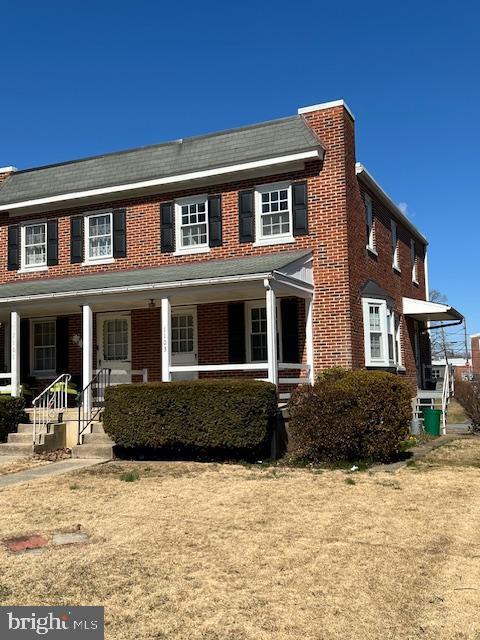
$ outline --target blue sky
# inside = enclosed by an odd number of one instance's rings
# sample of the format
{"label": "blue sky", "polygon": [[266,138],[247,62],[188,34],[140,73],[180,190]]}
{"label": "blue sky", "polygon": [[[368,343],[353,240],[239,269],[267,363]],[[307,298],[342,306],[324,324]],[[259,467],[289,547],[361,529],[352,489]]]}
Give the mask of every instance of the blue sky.
{"label": "blue sky", "polygon": [[455,3],[439,2],[305,2],[176,2],[77,0],[28,1],[2,3],[0,27],[0,108],[2,127],[0,138],[0,166],[13,165],[22,168],[193,135],[293,114],[298,107],[344,97],[357,118],[357,158],[365,164],[396,202],[403,203],[410,217],[430,239],[430,279],[432,288],[440,289],[467,316],[469,332],[480,332],[479,258],[480,250],[479,142],[480,62],[478,30],[480,7],[472,1]]}

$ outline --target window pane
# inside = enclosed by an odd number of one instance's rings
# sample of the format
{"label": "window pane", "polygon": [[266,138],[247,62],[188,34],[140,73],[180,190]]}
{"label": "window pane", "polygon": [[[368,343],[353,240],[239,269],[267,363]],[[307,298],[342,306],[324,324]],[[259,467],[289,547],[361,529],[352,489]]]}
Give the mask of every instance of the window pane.
{"label": "window pane", "polygon": [[112,243],[111,222],[111,218],[110,214],[102,214],[100,215],[92,216],[88,218],[88,223],[89,239],[88,248],[89,258],[93,258],[112,257]]}
{"label": "window pane", "polygon": [[33,323],[33,366],[35,371],[54,371],[56,367],[56,325],[55,321],[43,321]]}
{"label": "window pane", "polygon": [[187,247],[203,245],[207,245],[207,221],[206,202],[200,202],[182,206],[181,209],[181,227],[180,242],[182,247]]}
{"label": "window pane", "polygon": [[119,319],[105,320],[103,326],[103,331],[104,343],[103,347],[105,360],[109,361],[128,360],[128,319],[117,318]]}
{"label": "window pane", "polygon": [[382,359],[382,347],[381,334],[377,333],[370,333],[370,343],[371,359]]}
{"label": "window pane", "polygon": [[192,314],[187,314],[183,315],[176,315],[172,316],[172,332],[171,336],[172,346],[172,353],[189,353],[193,352],[194,346],[194,319]]}
{"label": "window pane", "polygon": [[25,226],[25,243],[24,252],[25,266],[31,266],[46,265],[46,226],[43,222],[42,224],[29,225]]}
{"label": "window pane", "polygon": [[273,190],[262,194],[261,228],[263,237],[269,237],[279,235],[287,235],[291,233],[290,224],[290,214],[288,196],[288,190],[283,189],[281,190]]}
{"label": "window pane", "polygon": [[251,309],[251,361],[263,361],[267,360],[267,330],[266,307],[256,307]]}
{"label": "window pane", "polygon": [[370,305],[369,310],[369,322],[370,330],[374,332],[377,331],[377,332],[381,331],[380,307],[375,305]]}

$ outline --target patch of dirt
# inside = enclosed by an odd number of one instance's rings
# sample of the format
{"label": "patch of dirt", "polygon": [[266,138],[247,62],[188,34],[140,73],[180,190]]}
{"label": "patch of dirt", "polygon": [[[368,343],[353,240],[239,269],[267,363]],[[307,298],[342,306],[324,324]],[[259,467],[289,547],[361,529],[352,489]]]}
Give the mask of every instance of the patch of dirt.
{"label": "patch of dirt", "polygon": [[49,460],[40,459],[34,456],[30,457],[20,458],[11,461],[2,463],[1,456],[0,459],[0,475],[5,475],[18,472],[23,471],[42,466],[49,464]]}

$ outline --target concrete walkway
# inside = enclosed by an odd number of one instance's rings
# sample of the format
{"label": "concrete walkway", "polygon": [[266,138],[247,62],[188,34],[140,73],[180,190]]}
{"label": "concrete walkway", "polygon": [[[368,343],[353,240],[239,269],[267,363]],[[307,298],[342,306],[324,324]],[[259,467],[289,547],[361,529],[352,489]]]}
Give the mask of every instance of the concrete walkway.
{"label": "concrete walkway", "polygon": [[[38,479],[42,479],[65,474],[101,464],[108,460],[96,459],[67,459],[52,463],[39,467],[0,476],[0,489],[9,486]],[[7,458],[2,456],[1,461]]]}

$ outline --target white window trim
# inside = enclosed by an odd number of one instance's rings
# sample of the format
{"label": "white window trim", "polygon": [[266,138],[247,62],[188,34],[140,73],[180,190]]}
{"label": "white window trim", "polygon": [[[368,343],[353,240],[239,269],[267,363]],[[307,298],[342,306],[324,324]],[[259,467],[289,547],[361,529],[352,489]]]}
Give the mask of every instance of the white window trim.
{"label": "white window trim", "polygon": [[[94,211],[84,214],[84,253],[85,259],[81,266],[108,264],[114,263],[115,261],[113,254],[114,247],[113,246],[114,242],[113,223],[113,212],[110,208],[106,210]],[[110,217],[111,252],[110,255],[95,257],[89,257],[89,247],[90,235],[89,222],[90,218],[107,215],[111,216]]]}
{"label": "white window trim", "polygon": [[391,222],[391,232],[392,254],[392,268],[398,272],[401,273],[400,263],[399,258],[399,246],[398,229],[398,225],[396,221],[392,219]]}
{"label": "white window trim", "polygon": [[415,239],[411,238],[410,244],[411,252],[412,276],[412,282],[417,285],[419,284],[418,277],[418,257],[416,243]]}
{"label": "white window trim", "polygon": [[[293,233],[293,210],[292,187],[291,182],[279,182],[260,185],[255,188],[254,200],[255,216],[255,241],[252,246],[265,246],[292,243],[296,242]],[[290,231],[286,234],[280,234],[273,236],[264,236],[262,233],[262,194],[268,192],[276,190],[287,190],[288,194],[289,222]]]}
{"label": "white window trim", "polygon": [[[254,308],[262,308],[266,309],[266,300],[255,300],[245,302],[245,343],[246,363],[258,362],[262,361],[253,361],[251,354],[251,310]],[[282,362],[283,357],[282,340],[281,309],[281,299],[277,299],[276,304],[276,317],[277,323],[278,345],[277,355],[279,363]],[[267,358],[266,363],[268,359],[268,353]]]}
{"label": "white window trim", "polygon": [[[404,371],[401,352],[402,346],[401,316],[388,306],[386,300],[374,298],[362,298],[362,305],[364,329],[365,363],[366,367],[375,367],[393,369],[400,371]],[[370,305],[380,306],[380,329],[382,337],[383,358],[379,359],[372,359],[371,355],[369,313]],[[392,350],[393,360],[389,359],[388,330],[388,316],[391,316],[392,340]],[[395,326],[398,319],[398,327]],[[399,349],[397,349],[397,343],[398,341]]]}
{"label": "white window trim", "polygon": [[365,220],[368,227],[368,236],[367,240],[366,249],[375,255],[378,256],[375,243],[375,229],[374,222],[373,205],[373,201],[369,194],[365,193],[364,197],[365,213]]}
{"label": "white window trim", "polygon": [[[210,252],[209,240],[209,218],[208,195],[203,194],[195,196],[181,198],[175,201],[174,211],[175,213],[175,251],[172,255],[187,255],[205,253]],[[201,203],[205,203],[206,219],[206,242],[205,244],[186,247],[181,247],[181,230],[182,226],[181,213],[181,207],[190,204],[198,204]]]}
{"label": "white window trim", "polygon": [[[56,375],[56,368],[49,370],[38,370],[34,369],[34,364],[35,360],[34,355],[35,348],[34,341],[34,325],[37,324],[51,322],[56,323],[56,317],[46,317],[44,318],[35,318],[30,320],[29,334],[30,336],[30,373],[37,378],[49,378]],[[55,338],[55,356],[57,356],[57,346],[56,325],[54,334]]]}
{"label": "white window trim", "polygon": [[[26,273],[48,271],[47,258],[47,221],[44,219],[28,221],[21,224],[20,229],[20,268],[17,273]],[[44,225],[45,229],[45,263],[34,265],[26,265],[26,227],[34,225]]]}

